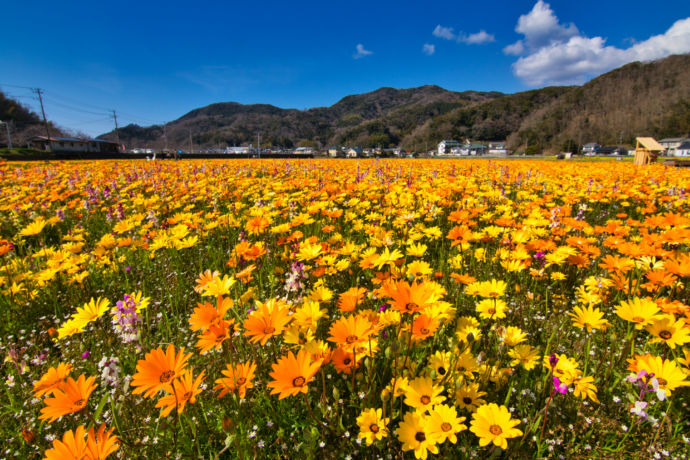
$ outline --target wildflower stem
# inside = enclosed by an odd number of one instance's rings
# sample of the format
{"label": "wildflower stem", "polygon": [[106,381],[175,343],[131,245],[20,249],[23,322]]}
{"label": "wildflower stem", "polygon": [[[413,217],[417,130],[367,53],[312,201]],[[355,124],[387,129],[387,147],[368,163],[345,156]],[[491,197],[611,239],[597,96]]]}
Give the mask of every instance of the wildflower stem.
{"label": "wildflower stem", "polygon": [[546,405],[545,408],[544,416],[541,430],[539,438],[539,442],[540,444],[542,440],[546,422],[548,414],[548,409],[551,401],[553,397],[554,391],[553,385],[552,383],[551,388],[550,395]]}
{"label": "wildflower stem", "polygon": [[583,375],[587,376],[587,372],[590,355],[590,351],[592,334],[590,331],[588,334],[585,352],[585,359]]}

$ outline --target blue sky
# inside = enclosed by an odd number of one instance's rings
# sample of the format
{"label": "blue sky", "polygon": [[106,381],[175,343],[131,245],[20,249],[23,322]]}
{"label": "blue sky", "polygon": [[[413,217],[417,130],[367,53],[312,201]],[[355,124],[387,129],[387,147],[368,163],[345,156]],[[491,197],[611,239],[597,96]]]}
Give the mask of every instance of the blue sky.
{"label": "blue sky", "polygon": [[96,136],[113,128],[109,110],[116,109],[120,126],[130,123],[145,125],[174,120],[190,110],[215,102],[268,103],[281,107],[300,109],[331,105],[346,95],[371,91],[383,86],[402,88],[433,84],[455,91],[472,90],[514,92],[556,84],[578,84],[632,60],[648,60],[690,51],[690,3],[686,1],[482,1],[393,1],[243,2],[198,0],[194,2],[13,1],[3,5],[3,39],[0,44],[0,89],[36,110],[38,101],[28,88],[44,88],[46,115],[62,126]]}

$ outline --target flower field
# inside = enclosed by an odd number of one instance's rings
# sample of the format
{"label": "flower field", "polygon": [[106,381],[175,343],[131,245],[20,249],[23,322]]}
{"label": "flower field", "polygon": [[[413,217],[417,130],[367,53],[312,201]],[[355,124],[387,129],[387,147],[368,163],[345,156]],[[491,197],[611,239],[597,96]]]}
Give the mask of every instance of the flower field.
{"label": "flower field", "polygon": [[655,165],[638,169],[628,163],[458,160],[215,160],[197,161],[112,161],[0,165],[0,349],[3,353],[0,440],[2,458],[329,458],[589,458],[687,458],[690,439],[690,171]]}

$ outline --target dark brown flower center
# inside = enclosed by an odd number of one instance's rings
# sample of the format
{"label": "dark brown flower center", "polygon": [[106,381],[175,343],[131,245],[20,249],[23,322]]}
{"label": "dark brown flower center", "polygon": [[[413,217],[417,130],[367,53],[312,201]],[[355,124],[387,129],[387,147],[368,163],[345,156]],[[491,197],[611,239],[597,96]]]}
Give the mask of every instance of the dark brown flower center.
{"label": "dark brown flower center", "polygon": [[466,396],[462,398],[464,404],[469,405],[471,405],[473,401],[472,398]]}
{"label": "dark brown flower center", "polygon": [[272,326],[267,326],[264,330],[264,334],[271,334],[275,332],[275,328]]}
{"label": "dark brown flower center", "polygon": [[425,434],[422,432],[417,432],[415,435],[415,440],[416,440],[421,443],[422,441],[423,443],[426,439]]}
{"label": "dark brown flower center", "polygon": [[419,308],[418,304],[411,302],[410,302],[405,305],[405,309],[408,311],[413,311]]}
{"label": "dark brown flower center", "polygon": [[421,403],[426,405],[430,403],[431,402],[431,398],[427,395],[422,395],[420,399]]}
{"label": "dark brown flower center", "polygon": [[353,361],[350,358],[346,358],[343,360],[343,364],[347,365],[345,366],[349,365]]}
{"label": "dark brown flower center", "polygon": [[502,430],[500,426],[498,425],[491,425],[489,429],[489,430],[493,435],[497,436],[501,434],[502,434]]}
{"label": "dark brown flower center", "polygon": [[357,341],[358,339],[359,338],[355,335],[351,335],[346,338],[346,343],[351,344]]}
{"label": "dark brown flower center", "polygon": [[660,385],[665,385],[667,384],[667,380],[663,378],[657,377],[657,380]]}
{"label": "dark brown flower center", "polygon": [[442,366],[440,366],[437,371],[439,375],[445,375],[446,371],[446,369]]}
{"label": "dark brown flower center", "polygon": [[663,330],[659,332],[659,337],[665,340],[667,340],[671,338],[672,337],[672,333],[666,330]]}
{"label": "dark brown flower center", "polygon": [[441,429],[445,432],[446,432],[450,431],[452,427],[451,426],[449,423],[445,422],[443,424],[442,422]]}
{"label": "dark brown flower center", "polygon": [[74,402],[75,407],[76,406],[80,408],[84,406],[86,402],[84,399],[80,399]]}
{"label": "dark brown flower center", "polygon": [[639,316],[635,316],[631,319],[635,322],[639,322],[638,323],[645,321],[643,320],[645,319]]}
{"label": "dark brown flower center", "polygon": [[369,428],[371,432],[376,433],[380,432],[379,431],[379,428],[377,424],[371,424]]}
{"label": "dark brown flower center", "polygon": [[182,400],[189,400],[193,395],[194,394],[190,391],[191,392],[187,392],[183,395]]}
{"label": "dark brown flower center", "polygon": [[294,387],[301,387],[305,385],[306,381],[305,377],[299,376],[295,378],[294,378],[292,382]]}
{"label": "dark brown flower center", "polygon": [[237,384],[240,385],[242,385],[246,383],[246,378],[244,377],[239,377],[237,380]]}
{"label": "dark brown flower center", "polygon": [[429,334],[429,329],[425,328],[421,328],[420,330],[420,334],[425,335]]}
{"label": "dark brown flower center", "polygon": [[496,312],[497,311],[493,308],[489,308],[487,311],[491,316],[495,314]]}
{"label": "dark brown flower center", "polygon": [[166,370],[168,371],[165,371],[161,374],[159,379],[160,383],[166,383],[170,381],[173,377],[175,374],[175,372],[171,370]]}

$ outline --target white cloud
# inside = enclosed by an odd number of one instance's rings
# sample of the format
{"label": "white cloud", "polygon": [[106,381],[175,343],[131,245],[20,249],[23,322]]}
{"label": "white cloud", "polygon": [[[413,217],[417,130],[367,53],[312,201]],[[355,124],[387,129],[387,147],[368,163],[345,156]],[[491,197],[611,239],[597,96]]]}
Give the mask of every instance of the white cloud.
{"label": "white cloud", "polygon": [[444,27],[439,24],[435,28],[432,33],[436,37],[448,40],[453,40],[457,38],[452,28]]}
{"label": "white cloud", "polygon": [[520,40],[516,42],[503,48],[503,52],[508,55],[520,55],[524,53],[525,51],[525,47],[522,41]]}
{"label": "white cloud", "polygon": [[363,45],[361,44],[357,44],[356,47],[356,52],[353,56],[354,59],[359,59],[366,56],[373,54],[373,52],[365,49]]}
{"label": "white cloud", "polygon": [[422,52],[425,54],[429,56],[433,55],[435,52],[435,45],[426,43],[423,45]]}
{"label": "white cloud", "polygon": [[479,32],[465,36],[463,35],[458,38],[458,41],[468,44],[483,44],[492,42],[496,41],[494,35],[488,33],[483,29],[479,31]]}
{"label": "white cloud", "polygon": [[504,54],[522,55],[513,65],[513,73],[531,87],[549,84],[580,84],[591,78],[628,63],[639,60],[646,61],[663,58],[670,55],[690,52],[690,18],[679,20],[663,34],[655,36],[626,48],[621,48],[606,45],[606,39],[599,36],[590,38],[580,35],[575,24],[561,25],[548,4],[539,0],[530,13],[520,16],[516,30],[525,38],[503,48]]}

